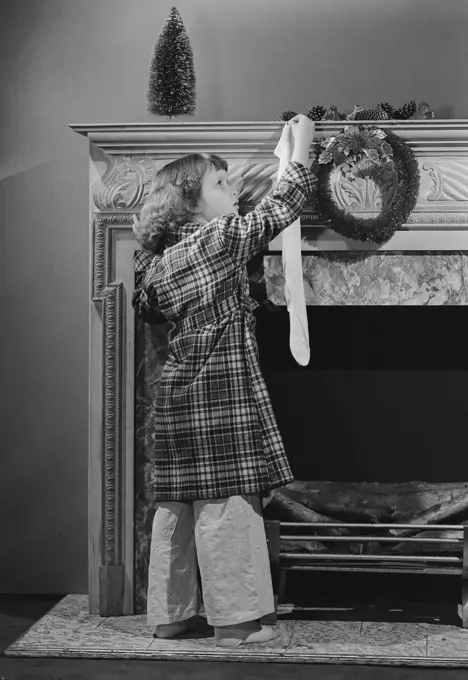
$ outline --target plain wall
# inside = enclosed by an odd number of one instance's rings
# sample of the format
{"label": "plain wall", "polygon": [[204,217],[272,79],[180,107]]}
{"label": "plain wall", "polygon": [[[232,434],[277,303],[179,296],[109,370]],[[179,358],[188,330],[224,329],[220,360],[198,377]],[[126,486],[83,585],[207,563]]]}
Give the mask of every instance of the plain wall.
{"label": "plain wall", "polygon": [[[144,0],[6,0],[0,4],[0,68],[1,80],[0,133],[1,289],[2,329],[1,340],[2,448],[0,462],[0,592],[23,593],[87,592],[87,382],[88,360],[88,141],[67,128],[68,123],[120,123],[158,120],[145,111],[148,67],[156,40],[173,4]],[[274,121],[287,108],[306,113],[311,106],[336,104],[341,111],[351,111],[355,103],[366,107],[387,100],[399,106],[409,99],[430,102],[439,117],[468,118],[467,56],[468,2],[459,0],[236,0],[179,0],[176,4],[190,38],[197,79],[197,114],[181,120],[218,121]]]}

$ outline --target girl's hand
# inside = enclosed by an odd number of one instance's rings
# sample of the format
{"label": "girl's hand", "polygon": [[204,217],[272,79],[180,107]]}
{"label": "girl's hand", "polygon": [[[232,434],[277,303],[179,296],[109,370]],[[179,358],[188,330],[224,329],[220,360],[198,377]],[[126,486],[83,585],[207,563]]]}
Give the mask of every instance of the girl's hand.
{"label": "girl's hand", "polygon": [[309,119],[306,115],[298,114],[288,121],[294,141],[294,148],[302,147],[308,150],[314,138],[315,130],[315,122]]}

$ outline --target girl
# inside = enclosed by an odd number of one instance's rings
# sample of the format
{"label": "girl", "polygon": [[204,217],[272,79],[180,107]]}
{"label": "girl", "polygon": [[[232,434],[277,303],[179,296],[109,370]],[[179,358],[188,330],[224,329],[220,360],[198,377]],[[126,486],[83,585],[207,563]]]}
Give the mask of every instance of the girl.
{"label": "girl", "polygon": [[195,622],[202,602],[196,576],[199,565],[207,623],[215,627],[216,645],[225,647],[267,641],[276,636],[272,628],[260,624],[259,619],[275,610],[261,499],[273,489],[294,480],[260,369],[252,309],[258,305],[249,297],[246,263],[299,217],[315,180],[308,166],[310,145],[314,134],[314,123],[301,113],[288,123],[294,143],[292,158],[273,192],[245,217],[238,216],[238,197],[227,181],[227,163],[216,155],[193,154],[169,163],[158,172],[153,190],[133,227],[142,250],[136,254],[137,285],[133,298],[134,310],[151,324],[169,320],[175,325],[155,404],[158,427],[154,439],[154,498],[156,510],[153,523],[148,580],[148,621],[158,637],[173,637],[187,631]]}

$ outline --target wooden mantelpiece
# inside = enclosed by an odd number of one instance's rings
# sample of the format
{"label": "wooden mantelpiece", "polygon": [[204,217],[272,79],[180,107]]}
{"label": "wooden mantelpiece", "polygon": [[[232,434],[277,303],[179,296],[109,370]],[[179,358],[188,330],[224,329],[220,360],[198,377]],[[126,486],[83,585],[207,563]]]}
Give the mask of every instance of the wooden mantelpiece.
{"label": "wooden mantelpiece", "polygon": [[[178,155],[197,152],[222,153],[227,156],[245,159],[257,154],[271,161],[271,154],[279,138],[283,123],[276,121],[254,122],[173,122],[154,123],[100,124],[74,124],[69,126],[75,131],[86,136],[106,153],[113,156],[128,156],[141,155],[174,158],[175,149]],[[468,149],[468,121],[464,119],[435,119],[424,121],[322,121],[315,123],[316,139],[319,141],[337,132],[345,125],[376,124],[383,129],[390,129],[412,145],[418,156],[437,155],[466,156]]]}
{"label": "wooden mantelpiece", "polygon": [[[134,284],[132,253],[138,248],[131,226],[133,215],[138,212],[151,187],[155,173],[165,164],[183,155],[201,151],[219,154],[229,162],[229,180],[240,188],[241,215],[253,209],[275,186],[278,162],[273,152],[283,127],[281,122],[167,122],[150,124],[70,125],[73,130],[89,138],[90,170],[89,226],[92,246],[89,259],[90,287],[89,476],[89,612],[103,616],[128,615],[134,613],[134,409],[135,373],[134,358],[135,332],[131,296]],[[331,251],[468,251],[468,120],[434,120],[430,121],[380,122],[379,127],[389,128],[411,145],[418,159],[421,176],[420,196],[415,210],[404,227],[386,244],[379,246],[345,239],[318,224],[310,210],[305,210],[301,219],[309,237],[303,248],[304,254]],[[316,142],[339,131],[347,121],[316,123]],[[271,253],[279,251],[282,243],[277,239],[269,245]],[[361,206],[359,210],[368,211],[376,208]]]}

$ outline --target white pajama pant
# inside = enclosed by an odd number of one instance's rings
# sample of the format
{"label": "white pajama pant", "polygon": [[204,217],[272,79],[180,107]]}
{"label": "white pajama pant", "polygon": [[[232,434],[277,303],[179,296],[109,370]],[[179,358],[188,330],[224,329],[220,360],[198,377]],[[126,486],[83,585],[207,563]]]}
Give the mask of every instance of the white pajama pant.
{"label": "white pajama pant", "polygon": [[148,580],[147,607],[147,620],[150,627],[184,620],[198,614],[202,602],[197,576],[197,561],[201,576],[204,606],[208,624],[215,626],[233,625],[257,619],[275,611],[272,583],[261,501],[259,495],[239,495],[226,498],[179,502],[157,502],[152,531]]}

